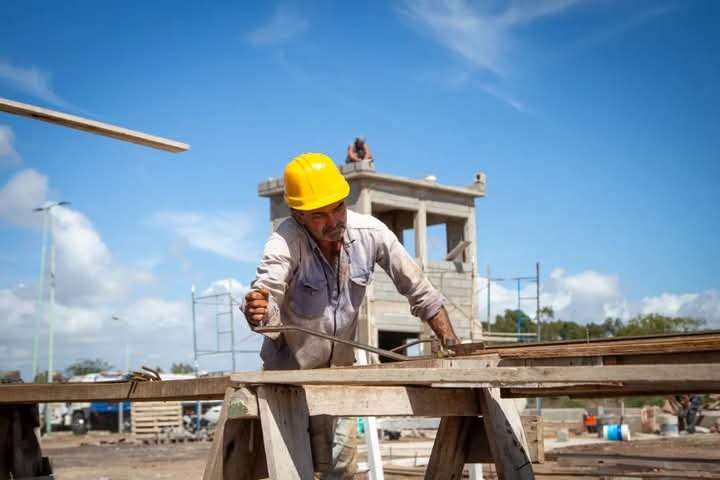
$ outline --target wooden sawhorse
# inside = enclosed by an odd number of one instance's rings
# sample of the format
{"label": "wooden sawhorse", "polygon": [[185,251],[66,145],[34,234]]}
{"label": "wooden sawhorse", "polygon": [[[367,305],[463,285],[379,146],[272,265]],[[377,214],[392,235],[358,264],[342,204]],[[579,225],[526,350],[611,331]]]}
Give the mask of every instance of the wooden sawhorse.
{"label": "wooden sawhorse", "polygon": [[273,480],[313,479],[314,465],[328,445],[321,445],[320,436],[311,436],[310,417],[323,415],[335,417],[352,416],[409,416],[442,417],[425,475],[425,479],[460,479],[465,463],[494,463],[498,478],[508,480],[525,480],[534,478],[527,442],[520,417],[513,401],[500,398],[498,389],[464,387],[452,388],[401,386],[367,386],[323,385],[305,386],[262,385],[254,387],[242,386],[228,389],[222,415],[217,427],[204,475],[204,480],[253,480],[269,477]]}

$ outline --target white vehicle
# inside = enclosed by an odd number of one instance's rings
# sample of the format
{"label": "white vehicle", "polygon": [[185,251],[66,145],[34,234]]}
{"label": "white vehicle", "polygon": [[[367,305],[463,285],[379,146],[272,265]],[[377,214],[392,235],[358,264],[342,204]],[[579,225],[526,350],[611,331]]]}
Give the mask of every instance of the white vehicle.
{"label": "white vehicle", "polygon": [[203,419],[207,421],[208,425],[212,426],[213,425],[217,424],[222,410],[222,404],[213,406],[206,411],[202,416]]}

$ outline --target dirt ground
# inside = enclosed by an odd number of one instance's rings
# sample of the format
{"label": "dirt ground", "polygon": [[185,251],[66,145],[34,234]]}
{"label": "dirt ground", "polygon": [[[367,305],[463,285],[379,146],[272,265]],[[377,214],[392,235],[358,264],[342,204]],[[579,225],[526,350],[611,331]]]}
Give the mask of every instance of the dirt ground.
{"label": "dirt ground", "polygon": [[42,446],[44,454],[51,458],[56,478],[60,480],[125,480],[148,479],[201,480],[205,462],[210,446],[210,442],[193,442],[158,445],[131,444],[123,435],[114,434],[92,433],[81,437],[61,432],[53,434],[48,438],[44,437]]}
{"label": "dirt ground", "polygon": [[[193,442],[159,445],[144,445],[132,443],[122,435],[93,432],[81,438],[62,431],[43,438],[43,450],[52,460],[56,476],[60,480],[126,480],[145,479],[200,480],[210,446],[209,442]],[[553,450],[552,454],[615,455],[629,455],[634,457],[711,460],[720,462],[720,434],[707,434],[669,438],[646,439],[629,442],[618,442],[573,446]],[[394,475],[385,475],[389,479],[398,479],[407,477]]]}

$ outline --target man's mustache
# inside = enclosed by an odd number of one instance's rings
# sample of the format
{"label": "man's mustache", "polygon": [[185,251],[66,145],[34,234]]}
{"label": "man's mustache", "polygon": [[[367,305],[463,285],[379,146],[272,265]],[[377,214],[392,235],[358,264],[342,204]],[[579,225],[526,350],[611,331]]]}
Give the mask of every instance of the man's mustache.
{"label": "man's mustache", "polygon": [[328,235],[344,231],[346,227],[346,224],[342,223],[343,224],[339,224],[333,228],[327,228],[323,229],[323,233],[324,235]]}

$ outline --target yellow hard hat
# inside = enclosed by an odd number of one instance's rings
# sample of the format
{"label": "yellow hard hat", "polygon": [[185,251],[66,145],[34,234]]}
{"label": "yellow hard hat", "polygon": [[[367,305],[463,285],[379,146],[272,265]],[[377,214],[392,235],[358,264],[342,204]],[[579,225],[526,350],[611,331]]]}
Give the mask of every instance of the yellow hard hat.
{"label": "yellow hard hat", "polygon": [[284,198],[286,203],[290,208],[303,211],[312,210],[336,203],[348,196],[350,191],[349,185],[331,158],[321,153],[303,153],[292,160],[286,167],[284,173]]}

